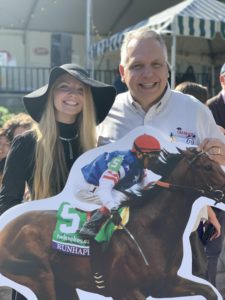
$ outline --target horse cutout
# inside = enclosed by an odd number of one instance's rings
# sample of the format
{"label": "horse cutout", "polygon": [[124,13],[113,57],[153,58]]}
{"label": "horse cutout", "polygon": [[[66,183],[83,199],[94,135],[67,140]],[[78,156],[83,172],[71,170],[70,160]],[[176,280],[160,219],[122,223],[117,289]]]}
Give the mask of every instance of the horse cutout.
{"label": "horse cutout", "polygon": [[[91,293],[89,299],[96,299],[97,294],[117,300],[143,300],[149,297],[164,298],[174,297],[178,299],[186,296],[190,298],[197,295],[209,300],[220,299],[219,293],[206,281],[192,276],[190,268],[192,258],[184,254],[190,250],[189,239],[183,240],[184,233],[189,235],[196,217],[201,207],[207,204],[213,205],[217,202],[224,202],[225,180],[225,174],[220,166],[209,159],[206,153],[198,153],[195,148],[190,149],[184,144],[172,144],[157,130],[148,126],[135,129],[119,142],[96,149],[84,154],[74,165],[65,188],[62,193],[54,197],[22,204],[10,209],[0,217],[0,273],[11,282],[10,286],[22,292],[21,285],[31,290],[39,300],[80,300],[75,289],[80,289]],[[119,230],[115,231],[106,250],[101,255],[102,263],[106,277],[106,289],[100,290],[93,283],[90,257],[85,257],[66,255],[51,248],[52,235],[56,225],[56,211],[62,201],[66,199],[74,199],[74,181],[81,180],[80,167],[87,163],[87,158],[94,157],[100,153],[114,149],[130,149],[131,142],[141,133],[148,133],[158,138],[163,149],[160,158],[155,167],[159,170],[162,177],[153,188],[141,190],[139,194],[126,193],[127,199],[125,204],[130,206],[130,218],[125,230]],[[127,232],[130,232],[135,239],[135,243]],[[218,203],[218,208],[224,208],[223,204]],[[179,269],[183,269],[183,274],[179,276]],[[92,210],[99,206],[92,204]]]}

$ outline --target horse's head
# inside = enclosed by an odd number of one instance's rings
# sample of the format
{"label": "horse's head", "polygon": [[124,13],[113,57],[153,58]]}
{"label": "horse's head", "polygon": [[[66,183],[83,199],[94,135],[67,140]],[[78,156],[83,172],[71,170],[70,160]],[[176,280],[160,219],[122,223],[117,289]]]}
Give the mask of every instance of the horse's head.
{"label": "horse's head", "polygon": [[174,181],[177,177],[176,183],[183,184],[187,186],[193,187],[197,189],[204,195],[208,197],[212,198],[218,202],[225,202],[225,196],[224,198],[225,188],[225,173],[221,167],[218,163],[210,159],[206,152],[198,152],[196,148],[188,148],[185,150],[178,149],[178,150],[182,156],[182,158],[174,170],[171,174]]}
{"label": "horse's head", "polygon": [[137,202],[141,206],[148,202],[149,194],[151,194],[151,198],[162,188],[177,190],[185,193],[189,193],[195,197],[205,196],[213,199],[217,202],[225,202],[225,173],[219,164],[209,158],[206,152],[200,152],[195,148],[188,148],[185,150],[178,149],[179,153],[169,153],[166,149],[161,150],[160,157],[153,162],[155,163],[151,165],[151,170],[157,174],[162,176],[161,180],[156,182],[156,189],[146,189],[142,190],[143,201],[137,201],[136,197],[141,198],[138,196],[129,194],[129,198],[133,198],[134,201],[129,201],[128,205],[133,206],[131,205],[137,206]]}

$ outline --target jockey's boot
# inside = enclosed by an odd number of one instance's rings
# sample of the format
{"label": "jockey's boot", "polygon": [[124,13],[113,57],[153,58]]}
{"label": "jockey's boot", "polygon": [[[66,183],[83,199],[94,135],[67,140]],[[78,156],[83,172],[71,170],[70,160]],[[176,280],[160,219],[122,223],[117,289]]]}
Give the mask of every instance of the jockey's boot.
{"label": "jockey's boot", "polygon": [[81,235],[88,238],[94,238],[98,232],[102,224],[106,221],[109,216],[109,211],[106,207],[102,207],[96,211],[91,217],[88,221],[85,222],[79,232],[80,234]]}
{"label": "jockey's boot", "polygon": [[111,218],[112,220],[115,225],[119,226],[121,223],[122,219],[118,210],[118,208],[113,208],[110,210]]}

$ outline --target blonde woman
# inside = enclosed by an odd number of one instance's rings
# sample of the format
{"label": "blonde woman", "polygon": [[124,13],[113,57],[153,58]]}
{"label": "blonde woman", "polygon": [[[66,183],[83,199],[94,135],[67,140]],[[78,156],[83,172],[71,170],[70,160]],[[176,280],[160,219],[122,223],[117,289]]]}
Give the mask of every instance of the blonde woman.
{"label": "blonde woman", "polygon": [[103,121],[112,105],[116,94],[115,89],[111,86],[91,79],[85,69],[75,64],[67,64],[62,66],[53,68],[50,73],[49,84],[27,95],[23,98],[23,102],[28,113],[36,122],[34,128],[15,138],[8,156],[2,182],[2,187],[0,195],[0,213],[22,201],[26,182],[28,185],[33,199],[43,199],[57,194],[62,190],[66,182],[68,174],[74,162],[80,154],[96,146],[96,137],[95,133],[96,125]]}
{"label": "blonde woman", "polygon": [[[0,214],[9,208],[22,202],[26,185],[28,185],[30,194],[32,199],[40,199],[47,198],[59,193],[63,188],[66,182],[68,174],[74,162],[80,154],[96,146],[96,124],[100,123],[106,116],[114,101],[116,92],[113,87],[91,79],[85,69],[75,64],[67,64],[62,66],[53,68],[50,73],[49,84],[25,96],[23,100],[26,110],[36,123],[32,129],[21,135],[15,138],[6,162],[5,169],[3,176],[2,185],[0,196]],[[12,300],[25,300],[26,298],[15,291],[12,291]]]}

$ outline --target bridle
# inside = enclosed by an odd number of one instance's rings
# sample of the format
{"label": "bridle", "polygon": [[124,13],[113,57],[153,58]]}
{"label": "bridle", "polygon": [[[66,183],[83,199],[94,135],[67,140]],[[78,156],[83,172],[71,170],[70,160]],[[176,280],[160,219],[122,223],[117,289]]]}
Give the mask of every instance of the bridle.
{"label": "bridle", "polygon": [[[223,201],[224,197],[225,196],[223,191],[219,189],[214,189],[212,186],[208,185],[207,184],[207,189],[201,189],[190,186],[180,185],[175,184],[166,182],[160,180],[155,182],[155,185],[161,188],[165,188],[171,190],[178,191],[182,191],[186,192],[195,193],[199,195],[199,196],[203,196],[211,198],[214,200],[215,200],[215,205]],[[205,152],[199,152],[190,160],[187,159],[188,163],[190,166],[198,159],[204,154],[207,155]]]}

